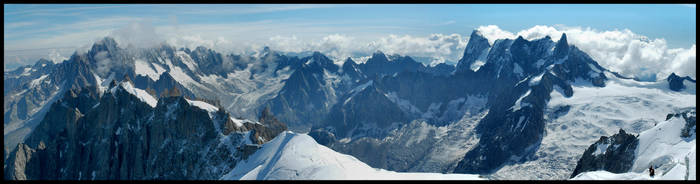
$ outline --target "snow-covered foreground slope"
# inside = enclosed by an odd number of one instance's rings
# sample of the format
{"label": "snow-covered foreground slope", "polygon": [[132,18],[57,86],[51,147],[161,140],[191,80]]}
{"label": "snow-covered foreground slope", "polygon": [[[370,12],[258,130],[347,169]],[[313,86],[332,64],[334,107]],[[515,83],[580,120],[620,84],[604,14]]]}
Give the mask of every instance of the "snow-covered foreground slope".
{"label": "snow-covered foreground slope", "polygon": [[695,84],[686,83],[687,89],[680,92],[671,91],[668,87],[668,81],[648,82],[640,82],[628,79],[620,79],[606,72],[606,76],[610,79],[604,87],[595,87],[585,83],[576,83],[572,85],[574,93],[572,97],[564,97],[558,89],[553,90],[545,111],[545,135],[533,159],[525,162],[505,166],[494,174],[493,178],[504,179],[566,179],[573,171],[584,150],[602,136],[614,135],[621,128],[630,133],[638,134],[653,127],[658,123],[664,121],[667,114],[676,112],[681,108],[696,107]]}
{"label": "snow-covered foreground slope", "polygon": [[[635,157],[634,164],[629,172],[617,174],[604,171],[583,172],[572,179],[591,180],[609,180],[638,179],[683,180],[696,180],[696,136],[694,133],[689,137],[681,137],[681,132],[686,123],[683,118],[676,117],[660,123],[656,126],[639,134],[639,144],[635,152]],[[656,176],[650,178],[648,167],[654,165]]]}
{"label": "snow-covered foreground slope", "polygon": [[607,171],[595,171],[591,172],[587,172],[579,174],[577,177],[571,179],[574,180],[647,180],[654,179],[650,177],[648,173],[622,173],[618,174],[614,173],[611,173]]}
{"label": "snow-covered foreground slope", "polygon": [[386,180],[405,179],[409,180],[432,179],[473,180],[483,180],[478,175],[466,174],[417,173],[401,173],[379,169],[372,168],[366,164],[351,156],[338,153],[324,146],[317,143],[310,136],[287,131],[281,133],[275,138],[266,144],[247,159],[238,164],[233,170],[220,179],[225,180],[293,180],[298,179],[329,180],[357,179],[355,180]]}

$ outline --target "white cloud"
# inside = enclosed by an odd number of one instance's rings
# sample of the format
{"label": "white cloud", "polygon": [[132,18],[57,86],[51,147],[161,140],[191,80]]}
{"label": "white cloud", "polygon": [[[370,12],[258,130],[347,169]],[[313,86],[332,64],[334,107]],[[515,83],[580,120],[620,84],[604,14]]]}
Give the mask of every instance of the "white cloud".
{"label": "white cloud", "polygon": [[435,64],[444,62],[447,60],[455,61],[459,60],[465,47],[467,42],[461,35],[457,34],[446,35],[442,34],[432,34],[424,37],[420,37],[407,35],[400,36],[391,34],[368,41],[358,39],[354,37],[340,34],[329,34],[317,40],[305,41],[294,35],[288,37],[278,36],[271,37],[269,44],[272,49],[288,52],[315,51],[319,51],[338,60],[343,60],[348,57],[355,57],[359,54],[370,55],[376,51],[380,51],[390,55],[396,54],[417,57],[428,57],[432,59]]}
{"label": "white cloud", "polygon": [[155,28],[147,21],[139,21],[137,22],[133,22],[125,27],[115,30],[110,33],[110,36],[113,37],[120,47],[148,48],[157,46],[165,41],[155,32]]}
{"label": "white cloud", "polygon": [[[171,17],[173,24],[165,26],[152,26],[139,17],[111,17],[70,24],[74,26],[86,26],[91,29],[79,29],[62,34],[56,33],[48,36],[22,40],[5,40],[5,66],[23,63],[32,64],[36,59],[27,60],[26,52],[17,50],[27,49],[48,48],[41,52],[35,52],[46,58],[50,53],[50,49],[62,48],[57,51],[64,56],[70,55],[76,49],[83,53],[96,41],[107,35],[114,35],[122,48],[126,46],[121,43],[130,43],[141,46],[150,45],[164,41],[174,46],[193,49],[198,46],[204,46],[225,53],[246,53],[268,46],[275,50],[286,52],[319,51],[338,61],[342,61],[349,56],[360,60],[367,59],[362,57],[377,51],[386,53],[428,58],[435,64],[448,60],[455,62],[461,58],[468,39],[466,35],[455,34],[399,35],[385,33],[399,28],[387,27],[358,27],[338,25],[328,25],[321,22],[310,22],[300,23],[267,20],[221,24],[195,24],[177,25],[177,17]],[[650,39],[626,29],[601,31],[589,28],[557,26],[536,26],[514,33],[503,30],[493,24],[476,28],[492,43],[497,39],[509,38],[514,39],[519,35],[529,40],[540,38],[548,35],[556,42],[563,32],[567,33],[569,43],[576,46],[587,53],[604,67],[628,76],[663,79],[672,72],[682,75],[689,75],[695,79],[695,46],[688,48],[669,48],[664,39]],[[116,22],[126,26],[120,29],[110,28],[109,22]],[[50,29],[65,30],[64,26]],[[64,48],[73,48],[69,52]]]}
{"label": "white cloud", "polygon": [[449,25],[457,23],[455,20],[451,20],[438,24],[436,25],[438,26],[442,26]]}
{"label": "white cloud", "polygon": [[301,52],[307,49],[308,46],[294,35],[288,37],[284,36],[276,35],[277,36],[270,37],[269,40],[269,44],[268,46],[272,47],[274,49],[283,51],[288,52]]}
{"label": "white cloud", "polygon": [[516,37],[513,33],[500,29],[498,26],[494,25],[489,25],[485,26],[480,26],[475,30],[478,30],[481,34],[483,36],[489,41],[489,44],[493,45],[495,41],[495,40],[502,39],[515,39]]}
{"label": "white cloud", "polygon": [[458,34],[452,34],[448,35],[442,34],[432,34],[426,37],[417,37],[406,35],[402,36],[390,35],[387,37],[383,37],[376,41],[370,43],[369,45],[370,49],[376,50],[380,50],[388,54],[394,54],[407,55],[416,57],[430,57],[439,62],[444,62],[445,59],[453,61],[457,61],[461,58],[463,51],[466,46],[467,40]]}
{"label": "white cloud", "polygon": [[10,28],[6,28],[5,33],[5,40],[28,36],[40,38],[44,38],[54,36],[61,34],[67,34],[86,31],[104,30],[122,28],[134,22],[140,22],[148,20],[157,20],[155,19],[147,19],[136,17],[106,17],[104,18],[98,18],[85,20],[67,24],[47,24],[41,27],[29,29],[15,29],[18,27]]}
{"label": "white cloud", "polygon": [[65,60],[70,59],[68,58],[63,56],[55,49],[51,49],[50,53],[49,54],[49,60],[53,61],[55,63],[60,63],[64,61]]}
{"label": "white cloud", "polygon": [[682,76],[690,76],[696,79],[695,64],[695,44],[690,48],[669,48],[665,39],[650,39],[645,36],[637,34],[627,29],[621,30],[617,30],[601,31],[589,28],[558,26],[543,26],[539,25],[531,28],[519,31],[517,34],[502,30],[498,26],[491,25],[478,27],[485,37],[491,42],[496,39],[507,38],[513,39],[519,35],[528,40],[540,38],[549,35],[554,41],[558,41],[563,33],[567,34],[569,44],[574,45],[588,54],[603,66],[613,71],[617,71],[624,75],[637,77],[641,79],[664,79],[672,72]]}
{"label": "white cloud", "polygon": [[17,22],[5,23],[5,25],[6,29],[10,29],[22,27],[29,26],[37,24],[36,22],[30,21],[25,21],[23,22]]}

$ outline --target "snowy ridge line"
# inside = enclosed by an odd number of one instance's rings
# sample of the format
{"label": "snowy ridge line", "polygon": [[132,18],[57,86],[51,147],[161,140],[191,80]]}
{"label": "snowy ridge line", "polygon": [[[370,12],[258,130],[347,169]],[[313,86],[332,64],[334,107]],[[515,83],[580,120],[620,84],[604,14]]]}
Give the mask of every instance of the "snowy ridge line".
{"label": "snowy ridge line", "polygon": [[405,179],[422,180],[429,179],[464,180],[485,180],[478,175],[468,174],[415,173],[402,173],[373,168],[362,162],[352,156],[338,153],[324,146],[318,144],[309,136],[305,134],[298,134],[290,131],[286,131],[281,133],[271,141],[263,145],[261,149],[257,151],[246,160],[242,161],[231,171],[219,179],[226,180],[297,180],[301,179],[322,180],[326,179],[335,180],[351,179],[368,180],[382,180]]}
{"label": "snowy ridge line", "polygon": [[136,88],[129,82],[121,82],[119,85],[109,90],[113,94],[114,94],[118,88],[122,89],[140,99],[141,101],[146,103],[153,108],[155,108],[157,104],[158,100],[152,96],[147,92],[144,90]]}

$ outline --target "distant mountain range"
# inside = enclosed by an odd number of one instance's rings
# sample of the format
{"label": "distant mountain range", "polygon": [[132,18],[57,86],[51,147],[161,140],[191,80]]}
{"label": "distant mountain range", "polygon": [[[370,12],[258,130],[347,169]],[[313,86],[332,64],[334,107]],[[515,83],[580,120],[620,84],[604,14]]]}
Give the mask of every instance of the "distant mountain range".
{"label": "distant mountain range", "polygon": [[[4,73],[5,98],[5,172],[8,179],[238,179],[253,171],[235,169],[239,162],[255,170],[246,159],[258,150],[280,149],[265,144],[279,135],[290,137],[310,136],[317,143],[343,154],[352,155],[370,167],[402,172],[463,173],[483,175],[491,179],[566,179],[588,169],[577,169],[576,162],[581,159],[608,163],[633,158],[624,154],[615,156],[625,159],[587,159],[589,145],[621,130],[638,134],[665,120],[663,115],[695,108],[695,79],[671,74],[666,80],[643,82],[622,76],[601,66],[587,54],[567,42],[566,33],[556,43],[548,36],[536,40],[502,39],[490,44],[480,32],[474,31],[471,35],[463,56],[456,65],[440,64],[431,66],[410,57],[376,52],[366,62],[358,63],[348,57],[341,65],[318,52],[285,54],[266,48],[252,55],[223,54],[204,47],[178,49],[167,45],[142,49],[124,49],[109,37],[96,42],[87,53],[76,53],[59,64],[45,60]],[[286,177],[259,173],[251,178],[282,179]],[[627,163],[615,166],[612,172],[627,171]],[[587,168],[600,169],[598,163],[588,163]],[[277,158],[263,156],[266,164]],[[478,178],[477,175],[459,175],[465,178]],[[296,180],[305,177],[288,175]]]}

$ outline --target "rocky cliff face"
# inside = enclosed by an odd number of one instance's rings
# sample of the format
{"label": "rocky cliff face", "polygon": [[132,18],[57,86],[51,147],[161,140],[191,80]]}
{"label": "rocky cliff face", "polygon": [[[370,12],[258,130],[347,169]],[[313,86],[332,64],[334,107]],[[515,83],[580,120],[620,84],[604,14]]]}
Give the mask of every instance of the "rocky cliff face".
{"label": "rocky cliff face", "polygon": [[687,87],[683,84],[685,80],[686,81],[694,83],[697,82],[688,76],[684,77],[681,77],[677,75],[674,73],[673,73],[669,75],[666,80],[669,84],[669,89],[673,90],[674,91],[681,91]]}
{"label": "rocky cliff face", "polygon": [[567,97],[573,95],[572,83],[579,82],[589,83],[595,86],[604,86],[606,78],[603,74],[604,69],[598,65],[589,56],[567,43],[566,35],[562,35],[561,39],[555,44],[549,37],[530,41],[524,39],[520,37],[514,40],[497,40],[492,47],[486,57],[486,63],[475,72],[461,72],[465,75],[487,76],[491,86],[488,99],[489,113],[478,123],[476,130],[480,137],[479,144],[473,149],[467,152],[463,160],[459,162],[454,171],[461,173],[491,173],[508,163],[528,161],[538,147],[544,134],[545,124],[543,114],[543,110],[550,98],[550,94],[553,90],[557,90]]}
{"label": "rocky cliff face", "polygon": [[288,122],[298,131],[308,130],[314,123],[320,121],[330,108],[336,101],[338,96],[341,92],[334,90],[340,87],[341,82],[333,79],[339,75],[338,71],[340,67],[334,64],[330,59],[318,52],[316,52],[311,56],[301,59],[306,62],[290,75],[290,77],[285,81],[284,85],[276,97],[267,102],[267,106],[271,107],[271,111],[276,113],[283,121]]}
{"label": "rocky cliff face", "polygon": [[635,151],[638,145],[638,140],[635,135],[626,133],[624,130],[620,129],[618,133],[609,137],[603,136],[588,148],[586,150],[577,163],[577,165],[572,174],[571,178],[583,172],[591,171],[604,170],[616,173],[628,172],[634,163]]}
{"label": "rocky cliff face", "polygon": [[34,132],[9,155],[5,178],[14,180],[55,179],[101,180],[106,179],[217,179],[234,167],[239,160],[252,153],[259,146],[250,146],[263,143],[287,128],[284,124],[275,120],[271,114],[263,112],[262,123],[248,121],[238,124],[223,110],[216,111],[202,107],[202,102],[189,100],[179,96],[164,97],[158,100],[157,104],[150,104],[143,101],[145,97],[131,93],[134,89],[129,82],[122,82],[101,95],[94,89],[89,88],[70,90],[63,98],[52,105],[44,120],[40,123]]}
{"label": "rocky cliff face", "polygon": [[[482,36],[480,32],[474,30],[471,35],[463,56],[456,66],[456,71],[459,72],[475,71],[479,66],[484,64],[487,55],[491,46],[486,38]],[[474,64],[478,61],[479,63]]]}
{"label": "rocky cliff face", "polygon": [[420,63],[407,56],[401,56],[395,55],[387,57],[384,53],[380,52],[376,52],[367,60],[368,61],[358,66],[363,72],[363,73],[369,77],[376,75],[380,76],[385,75],[391,75],[398,72],[411,72],[415,71],[424,70],[425,67]]}

